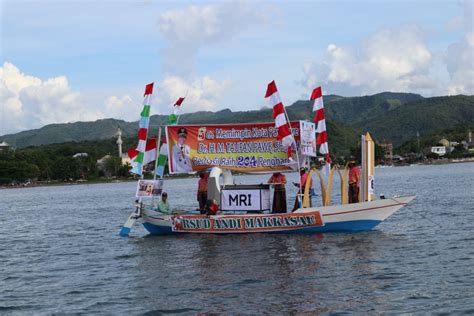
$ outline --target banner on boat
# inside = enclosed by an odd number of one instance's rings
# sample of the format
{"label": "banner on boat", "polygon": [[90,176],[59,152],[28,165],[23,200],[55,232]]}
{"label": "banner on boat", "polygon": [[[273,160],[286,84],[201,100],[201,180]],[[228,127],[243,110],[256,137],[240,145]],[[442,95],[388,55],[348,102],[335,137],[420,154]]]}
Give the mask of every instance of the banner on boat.
{"label": "banner on boat", "polygon": [[221,211],[259,211],[270,210],[270,186],[267,184],[262,184],[260,185],[228,185],[221,189]]}
{"label": "banner on boat", "polygon": [[137,186],[136,197],[147,197],[160,196],[162,192],[163,185],[163,181],[162,179],[154,180],[145,180],[141,179],[140,181],[139,179]]}
{"label": "banner on boat", "polygon": [[[287,153],[287,148],[282,146],[281,141],[277,140],[278,131],[273,123],[253,123],[248,124],[202,125],[192,125],[170,126],[166,127],[168,149],[169,153],[169,167],[170,173],[188,173],[205,170],[214,166],[235,171],[246,172],[265,172],[291,170],[286,164],[290,163]],[[298,144],[300,139],[299,122],[291,122],[292,132]]]}
{"label": "banner on boat", "polygon": [[301,143],[301,150],[302,154],[307,156],[316,157],[316,136],[315,123],[313,122],[304,121],[300,121]]}
{"label": "banner on boat", "polygon": [[177,232],[208,233],[239,233],[260,232],[283,231],[323,226],[322,218],[319,211],[304,213],[295,213],[260,215],[249,215],[235,216],[237,215],[211,217],[203,215],[199,216],[193,215],[180,215],[172,217],[172,231]]}

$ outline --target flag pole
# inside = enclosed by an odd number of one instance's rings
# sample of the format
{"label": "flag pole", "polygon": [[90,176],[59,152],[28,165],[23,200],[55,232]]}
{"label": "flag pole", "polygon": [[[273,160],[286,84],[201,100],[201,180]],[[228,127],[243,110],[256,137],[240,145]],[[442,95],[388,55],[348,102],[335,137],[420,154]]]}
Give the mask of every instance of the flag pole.
{"label": "flag pole", "polygon": [[[178,117],[177,115],[176,125],[178,125],[180,116],[181,116],[181,113],[179,113]],[[186,99],[188,94],[189,90],[187,90],[185,95],[184,99]]]}
{"label": "flag pole", "polygon": [[161,145],[161,134],[162,132],[161,127],[160,125],[158,129],[159,129],[157,142],[157,146],[155,150],[155,156],[154,173],[153,180],[156,180],[157,174],[157,169],[159,153]]}
{"label": "flag pole", "polygon": [[[141,117],[139,125],[139,140],[138,149],[142,154],[142,160],[140,164],[140,179],[144,179],[143,166],[143,156],[146,149],[146,145],[148,137],[149,122],[149,118],[151,103],[153,92],[153,88],[154,82],[146,85],[145,89],[143,105],[143,109],[141,113]],[[129,235],[132,227],[138,218],[141,217],[142,205],[142,201],[141,196],[137,201],[135,206],[135,210],[131,213],[122,227],[119,233],[119,235],[124,237]],[[144,137],[140,132],[140,130],[145,130]],[[145,124],[141,121],[144,119]]]}
{"label": "flag pole", "polygon": [[[155,156],[154,171],[153,180],[155,181],[157,177],[157,169],[159,153],[159,150],[161,146],[161,126],[157,128],[159,129],[158,133],[158,138],[156,142]],[[156,196],[152,195],[152,207],[154,207],[155,203],[155,197]]]}
{"label": "flag pole", "polygon": [[[300,172],[301,167],[299,157],[298,148],[297,143],[295,138],[293,136],[293,138],[295,145],[296,151],[295,149],[296,155],[298,169],[297,170],[299,187],[298,192],[298,197],[301,197],[302,188]],[[292,131],[291,122],[288,114],[285,107],[283,106],[284,111],[288,124],[291,135],[293,135]]]}

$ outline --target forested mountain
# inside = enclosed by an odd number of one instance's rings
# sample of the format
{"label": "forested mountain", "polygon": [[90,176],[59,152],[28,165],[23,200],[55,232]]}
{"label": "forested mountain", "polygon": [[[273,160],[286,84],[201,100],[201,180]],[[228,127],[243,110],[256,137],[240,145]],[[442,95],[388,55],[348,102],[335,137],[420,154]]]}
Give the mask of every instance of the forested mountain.
{"label": "forested mountain", "polygon": [[457,96],[428,98],[418,101],[407,103],[379,116],[376,120],[368,120],[364,122],[360,122],[353,125],[362,129],[372,131],[378,140],[385,139],[390,141],[396,146],[416,137],[417,130],[421,136],[425,136],[438,130],[453,127],[460,124],[474,124],[474,96],[466,96],[461,95]]}
{"label": "forested mountain", "polygon": [[[370,96],[354,97],[343,97],[335,95],[329,95],[324,98],[329,140],[342,154],[342,148],[350,146],[357,142],[359,133],[363,131],[370,131],[378,141],[386,140],[392,142],[397,146],[415,137],[417,131],[423,136],[431,133],[440,128],[448,128],[458,124],[474,122],[474,96],[459,96],[424,98],[418,94],[386,92]],[[48,125],[38,129],[2,136],[0,140],[4,140],[17,148],[72,141],[80,141],[104,139],[109,139],[115,135],[117,128],[121,128],[125,137],[134,137],[137,130],[137,121],[131,122],[126,122],[122,120],[106,119],[93,122],[82,122]],[[272,122],[272,109],[265,109],[253,111],[233,111],[226,109],[216,112],[202,111],[180,115],[180,124],[240,123],[249,122]],[[312,121],[312,101],[298,101],[286,108],[291,120],[307,119]],[[166,124],[167,115],[153,115],[151,119],[151,127]]]}

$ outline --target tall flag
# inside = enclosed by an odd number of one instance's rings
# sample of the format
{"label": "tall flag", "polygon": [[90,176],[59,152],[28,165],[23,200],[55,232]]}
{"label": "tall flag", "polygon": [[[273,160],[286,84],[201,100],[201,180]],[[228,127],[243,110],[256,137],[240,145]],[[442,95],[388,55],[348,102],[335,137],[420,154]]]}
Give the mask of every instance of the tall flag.
{"label": "tall flag", "polygon": [[178,115],[181,105],[185,98],[184,97],[180,97],[175,103],[174,105],[174,109],[173,113],[169,116],[168,120],[168,124],[171,125],[176,125],[178,120]]}
{"label": "tall flag", "polygon": [[328,146],[326,127],[324,109],[322,90],[321,85],[313,90],[311,95],[310,100],[314,100],[313,111],[316,112],[314,120],[315,120],[317,137],[316,140],[316,144],[320,145],[319,152],[325,156],[326,166],[327,166],[326,171],[330,170],[331,159],[330,158]]}
{"label": "tall flag", "polygon": [[[153,83],[149,83],[151,84],[146,85],[145,89],[143,105],[143,109],[141,113],[141,117],[139,122],[138,139],[138,145],[136,149],[137,153],[132,162],[132,168],[131,172],[138,175],[142,175],[144,162],[144,158],[146,150],[147,142],[147,138],[150,116],[150,109],[153,91]],[[156,147],[156,140],[155,142],[155,149]]]}
{"label": "tall flag", "polygon": [[266,93],[264,98],[269,98],[269,105],[273,107],[273,118],[275,121],[275,126],[278,130],[277,139],[282,141],[282,145],[285,147],[288,147],[288,155],[291,156],[291,146],[294,141],[294,139],[291,133],[285,114],[284,106],[282,102],[274,80],[268,84]]}
{"label": "tall flag", "polygon": [[[166,140],[164,140],[160,148],[158,159],[156,174],[161,177],[163,177],[166,163],[168,156],[168,147],[166,143]],[[175,125],[177,124],[179,115],[178,114],[185,97],[179,97],[177,101],[175,102],[174,106],[174,110],[172,114],[168,117],[168,124],[171,125]]]}

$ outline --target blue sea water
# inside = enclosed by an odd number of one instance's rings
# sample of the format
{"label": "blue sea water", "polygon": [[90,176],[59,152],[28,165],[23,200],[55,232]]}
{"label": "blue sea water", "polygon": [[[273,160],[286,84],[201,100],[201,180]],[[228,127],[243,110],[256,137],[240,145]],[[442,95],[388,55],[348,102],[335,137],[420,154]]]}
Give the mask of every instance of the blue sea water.
{"label": "blue sea water", "polygon": [[[474,163],[385,168],[376,170],[376,191],[387,195],[417,194],[417,198],[372,231],[360,233],[226,235],[149,236],[142,226],[135,226],[129,239],[118,236],[119,229],[133,209],[136,184],[132,182],[0,190],[0,314],[104,313],[113,314],[186,314],[209,313],[225,314],[404,313],[474,313]],[[196,206],[197,178],[165,181],[173,207]],[[267,176],[237,176],[237,183],[265,183]],[[288,184],[287,191],[290,205],[296,190]],[[289,180],[296,180],[295,175],[289,175]]]}

